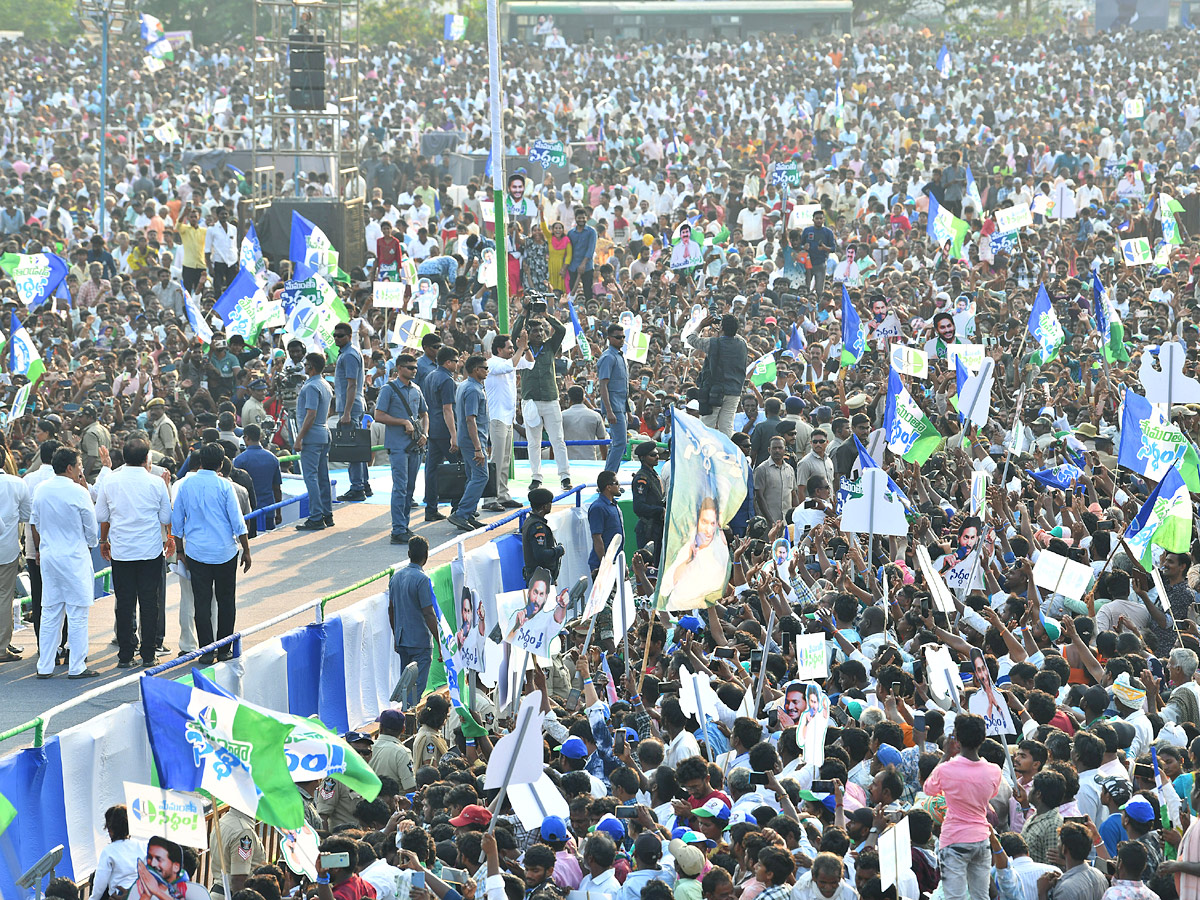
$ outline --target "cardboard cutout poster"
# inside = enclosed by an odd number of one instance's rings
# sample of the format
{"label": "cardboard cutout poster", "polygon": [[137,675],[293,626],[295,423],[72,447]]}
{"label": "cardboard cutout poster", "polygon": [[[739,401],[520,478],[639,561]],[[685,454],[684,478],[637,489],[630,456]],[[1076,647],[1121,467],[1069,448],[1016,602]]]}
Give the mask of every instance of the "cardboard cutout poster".
{"label": "cardboard cutout poster", "polygon": [[941,645],[926,644],[924,648],[926,664],[927,683],[934,698],[944,710],[957,705],[962,687],[958,666],[953,662],[948,648]]}
{"label": "cardboard cutout poster", "polygon": [[551,658],[551,642],[565,626],[569,601],[569,591],[556,592],[548,571],[540,567],[531,574],[526,591],[507,592],[496,597],[505,639],[516,650],[525,650],[534,655],[547,659]]}
{"label": "cardboard cutout poster", "polygon": [[976,690],[968,700],[968,712],[984,717],[986,733],[993,736],[1003,736],[1017,733],[1005,698],[1001,691],[995,686],[980,649],[971,647],[971,660]]}
{"label": "cardboard cutout poster", "polygon": [[486,618],[485,605],[472,589],[464,586],[461,592],[459,611],[459,628],[456,634],[458,649],[455,660],[459,671],[470,670],[483,673],[486,669],[484,654],[486,649],[488,625]]}
{"label": "cardboard cutout poster", "polygon": [[[1138,372],[1139,379],[1144,387],[1146,399],[1155,404],[1172,404],[1200,402],[1200,381],[1184,375],[1183,369],[1186,358],[1186,351],[1178,342],[1170,341],[1158,347],[1148,347],[1142,355]],[[1158,362],[1158,368],[1153,367],[1155,358]]]}

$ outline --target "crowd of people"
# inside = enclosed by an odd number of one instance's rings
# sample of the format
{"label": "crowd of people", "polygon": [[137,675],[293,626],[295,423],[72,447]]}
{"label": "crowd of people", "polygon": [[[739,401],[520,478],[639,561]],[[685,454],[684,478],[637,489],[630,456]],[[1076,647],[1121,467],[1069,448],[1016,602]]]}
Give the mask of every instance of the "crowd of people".
{"label": "crowd of people", "polygon": [[[670,615],[643,601],[624,632],[614,609],[557,634],[561,650],[532,669],[525,688],[543,694],[546,774],[567,810],[531,825],[483,782],[494,739],[513,724],[507,707],[480,694],[470,724],[442,691],[422,698],[413,721],[394,709],[344,737],[382,776],[380,797],[364,801],[335,780],[300,786],[324,859],[312,878],[266,853],[262,829],[232,811],[212,852],[213,891],[239,899],[556,899],[578,891],[628,900],[989,900],[1193,900],[1200,895],[1199,548],[1190,507],[1170,550],[1133,542],[1148,498],[1177,470],[1198,493],[1200,220],[1195,31],[1091,33],[1076,20],[1070,30],[1013,38],[870,32],[828,40],[779,34],[626,47],[608,40],[557,50],[505,45],[506,253],[496,255],[488,178],[455,183],[439,155],[420,152],[429,133],[443,152],[487,150],[486,46],[463,42],[364,48],[370,102],[342,146],[360,165],[341,193],[366,200],[368,261],[333,284],[348,312],[329,346],[313,346],[277,327],[236,335],[211,309],[237,271],[251,185],[196,151],[306,145],[312,134],[272,135],[250,117],[250,48],[178,48],[169,66],[146,73],[138,47],[118,45],[108,172],[98,172],[98,100],[84,43],[5,42],[1,229],[6,253],[61,255],[68,296],[25,309],[15,277],[0,278],[0,298],[45,364],[20,409],[10,406],[28,380],[3,353],[9,399],[0,490],[0,605],[12,602],[18,571],[30,574],[41,677],[84,678],[93,545],[112,561],[121,667],[153,663],[164,643],[163,585],[170,559],[185,594],[180,650],[203,648],[235,631],[237,569],[251,566],[246,513],[280,501],[281,471],[302,472],[311,514],[298,528],[336,542],[333,507],[371,494],[367,465],[353,463],[347,494],[329,495],[328,444],[337,425],[369,425],[391,468],[390,542],[407,545],[409,564],[392,576],[390,616],[397,654],[426,673],[440,640],[427,566],[432,522],[474,531],[482,513],[531,507],[522,535],[526,575],[557,578],[563,551],[548,522],[555,491],[573,487],[572,461],[604,460],[588,512],[593,576],[624,524],[618,500],[629,483],[637,529],[626,553],[636,595],[650,599],[675,575],[664,554],[672,432],[687,415],[726,435],[747,457],[746,501],[732,518],[703,508],[694,548],[727,546],[729,581],[718,604]],[[195,854],[167,839],[131,840],[125,808],[114,807],[92,897],[205,897]],[[885,468],[909,518],[906,534],[852,534],[839,517],[869,462]],[[428,333],[414,342],[391,328],[397,313],[373,306],[375,280],[399,278],[434,286]],[[889,450],[901,394],[930,446],[918,462]],[[542,444],[547,454],[517,449],[533,480],[526,497],[509,489],[514,441]],[[331,197],[326,176],[280,177],[284,194]],[[565,166],[522,164],[537,139],[563,142]],[[267,259],[266,291],[277,298],[299,261]],[[445,487],[434,473],[458,459],[465,481]],[[511,316],[500,320],[496,280],[507,279]],[[178,145],[152,137],[164,121],[178,122]],[[21,658],[0,630],[1,662]],[[214,335],[188,315],[193,297]],[[420,483],[424,524],[412,519]]]}

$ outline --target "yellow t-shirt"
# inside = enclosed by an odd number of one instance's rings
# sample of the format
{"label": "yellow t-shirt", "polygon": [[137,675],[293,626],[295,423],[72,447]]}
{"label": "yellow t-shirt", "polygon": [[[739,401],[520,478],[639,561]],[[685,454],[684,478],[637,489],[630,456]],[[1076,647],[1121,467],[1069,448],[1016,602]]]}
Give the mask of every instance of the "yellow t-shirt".
{"label": "yellow t-shirt", "polygon": [[183,266],[189,268],[205,268],[204,248],[205,244],[206,226],[194,227],[189,224],[180,224],[178,230],[184,251]]}

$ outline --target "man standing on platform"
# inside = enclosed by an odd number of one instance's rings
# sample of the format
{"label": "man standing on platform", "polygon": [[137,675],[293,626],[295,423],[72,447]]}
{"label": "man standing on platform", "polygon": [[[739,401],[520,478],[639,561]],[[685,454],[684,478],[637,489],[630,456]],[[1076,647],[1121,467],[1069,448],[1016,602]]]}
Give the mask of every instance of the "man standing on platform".
{"label": "man standing on platform", "polygon": [[483,385],[488,370],[485,358],[481,356],[470,356],[465,365],[467,379],[458,386],[455,402],[457,430],[467,477],[462,496],[448,521],[460,530],[471,531],[483,527],[483,523],[476,517],[477,507],[485,489],[488,478],[488,430],[489,420],[487,400]]}
{"label": "man standing on platform", "polygon": [[[339,415],[339,427],[351,426],[356,429],[361,428],[364,411],[364,366],[361,352],[353,346],[351,325],[340,321],[333,329],[334,342],[340,350],[335,369],[334,386],[336,411]],[[367,462],[352,462],[347,465],[351,488],[338,498],[340,502],[364,501],[370,494]]]}
{"label": "man standing on platform", "polygon": [[[482,507],[490,512],[521,508],[521,504],[511,498],[508,487],[508,473],[512,450],[513,427],[516,413],[516,372],[531,365],[525,358],[524,335],[515,347],[509,335],[497,335],[492,342],[492,355],[487,362],[488,370],[485,386],[489,416],[489,437],[491,445],[491,462],[496,466],[496,499]],[[515,355],[517,364],[512,363]]]}
{"label": "man standing on platform", "polygon": [[327,422],[332,397],[330,389],[322,376],[326,363],[324,354],[313,352],[305,356],[305,373],[308,377],[298,394],[296,407],[297,433],[294,447],[301,457],[301,468],[308,496],[309,514],[307,519],[295,527],[299,531],[317,531],[334,526],[328,464],[330,437]]}
{"label": "man standing on platform", "polygon": [[426,522],[440,521],[446,517],[438,511],[439,499],[437,480],[438,469],[442,462],[454,459],[459,450],[459,439],[454,406],[457,386],[453,376],[457,370],[459,351],[449,346],[443,346],[437,352],[437,367],[425,377],[422,390],[430,411],[425,476]]}
{"label": "man standing on platform", "polygon": [[[544,427],[551,443],[562,489],[566,491],[572,489],[567,451],[564,437],[554,361],[558,355],[565,333],[565,327],[552,316],[529,320],[524,313],[513,324],[513,334],[519,337],[525,331],[528,345],[524,358],[532,365],[522,377],[522,401],[533,400],[541,421],[535,426],[526,421],[526,427],[531,475],[530,488],[536,488],[542,485],[540,449]],[[546,337],[546,328],[550,330],[550,338]]]}
{"label": "man standing on platform", "polygon": [[51,678],[54,671],[58,635],[65,617],[68,625],[69,679],[96,677],[99,672],[86,667],[89,611],[94,599],[93,569],[90,551],[98,542],[98,529],[94,510],[78,452],[69,448],[60,448],[54,452],[52,463],[55,476],[40,486],[33,497],[30,519],[33,553],[40,566],[43,584],[43,604],[37,678]]}
{"label": "man standing on platform", "polygon": [[627,423],[629,386],[627,365],[622,350],[625,339],[624,327],[618,323],[611,323],[607,331],[608,346],[598,360],[597,373],[602,413],[605,417],[611,442],[605,464],[605,470],[616,472],[623,458],[627,442]]}
{"label": "man standing on platform", "polygon": [[391,510],[391,544],[407,544],[412,536],[410,529],[410,510],[414,486],[429,428],[429,411],[424,397],[414,382],[417,370],[417,361],[410,353],[399,355],[394,372],[396,376],[381,389],[376,405],[375,419],[385,426],[384,445],[388,452],[392,475]]}
{"label": "man standing on platform", "polygon": [[29,522],[31,513],[31,496],[25,481],[15,475],[0,472],[0,663],[20,660],[20,654],[11,644],[13,633],[13,616],[12,612],[20,555],[19,522]]}

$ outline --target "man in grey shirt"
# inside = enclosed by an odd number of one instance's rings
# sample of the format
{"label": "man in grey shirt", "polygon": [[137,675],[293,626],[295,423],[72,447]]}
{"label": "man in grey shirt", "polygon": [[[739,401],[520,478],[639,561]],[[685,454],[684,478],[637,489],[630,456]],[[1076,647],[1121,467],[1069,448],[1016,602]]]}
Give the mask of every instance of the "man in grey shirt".
{"label": "man in grey shirt", "polygon": [[[568,389],[568,398],[571,404],[562,414],[563,432],[566,441],[606,440],[609,436],[602,414],[584,404],[584,391],[582,387],[575,385]],[[603,459],[605,449],[601,444],[592,446],[567,446],[568,459],[577,460],[588,460]]]}
{"label": "man in grey shirt", "polygon": [[[745,341],[736,334],[740,325],[735,315],[726,315],[721,318],[721,335],[700,338],[693,334],[686,339],[687,346],[706,353],[703,379],[709,386],[708,402],[712,412],[702,415],[702,423],[727,435],[732,435],[734,418],[741,400],[746,374],[748,350]],[[700,331],[716,323],[717,319],[710,315],[700,324]]]}

